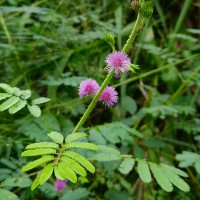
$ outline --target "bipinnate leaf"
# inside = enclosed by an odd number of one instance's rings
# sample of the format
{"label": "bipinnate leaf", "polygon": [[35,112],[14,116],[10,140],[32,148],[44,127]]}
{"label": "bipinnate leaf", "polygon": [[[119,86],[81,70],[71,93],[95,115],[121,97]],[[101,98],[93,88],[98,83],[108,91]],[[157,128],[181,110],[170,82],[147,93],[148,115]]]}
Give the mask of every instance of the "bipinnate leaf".
{"label": "bipinnate leaf", "polygon": [[66,156],[62,156],[61,159],[61,160],[67,164],[70,168],[78,174],[79,174],[84,177],[87,175],[87,174],[84,168],[76,161]]}
{"label": "bipinnate leaf", "polygon": [[26,146],[26,149],[31,149],[46,148],[55,148],[56,149],[60,146],[56,143],[52,142],[40,142],[38,143],[33,143]]}
{"label": "bipinnate leaf", "polygon": [[163,168],[158,165],[154,163],[148,163],[150,164],[150,168],[157,182],[161,187],[164,190],[168,192],[171,192],[173,189],[173,187],[167,176],[165,172],[165,170],[163,170]]}
{"label": "bipinnate leaf", "polygon": [[39,184],[41,185],[45,183],[51,176],[53,172],[53,164],[52,163],[48,163],[50,164],[46,165],[40,173],[39,178]]}
{"label": "bipinnate leaf", "polygon": [[161,165],[164,169],[165,171],[165,169],[172,172],[173,173],[174,173],[180,176],[187,177],[188,177],[188,174],[181,170],[172,166],[171,166],[161,163]]}
{"label": "bipinnate leaf", "polygon": [[0,200],[8,200],[6,199],[13,200],[19,200],[18,196],[12,192],[9,191],[5,189],[0,188]]}
{"label": "bipinnate leaf", "polygon": [[25,100],[19,99],[19,101],[15,104],[9,108],[9,112],[10,114],[14,114],[26,106],[27,102]]}
{"label": "bipinnate leaf", "polygon": [[56,149],[46,148],[42,148],[44,149],[37,149],[29,150],[22,152],[21,156],[23,157],[32,156],[36,156],[48,154],[56,154]]}
{"label": "bipinnate leaf", "polygon": [[121,163],[119,169],[119,171],[123,174],[128,174],[133,168],[135,161],[133,158],[125,158]]}
{"label": "bipinnate leaf", "polygon": [[176,174],[171,172],[170,170],[166,170],[166,167],[165,170],[163,170],[167,177],[170,182],[181,190],[185,192],[191,191],[190,190],[190,188],[188,184],[181,178]]}
{"label": "bipinnate leaf", "polygon": [[89,171],[92,173],[96,172],[95,171],[95,167],[92,165],[93,164],[89,162],[86,158],[75,152],[71,151],[67,151],[62,155],[65,155],[75,160],[79,163]]}
{"label": "bipinnate leaf", "polygon": [[3,111],[9,108],[15,104],[19,101],[19,97],[13,96],[11,97],[0,105],[0,111]]}
{"label": "bipinnate leaf", "polygon": [[35,117],[39,117],[41,114],[41,110],[39,106],[35,105],[31,105],[31,107],[29,104],[28,108],[31,114]]}
{"label": "bipinnate leaf", "polygon": [[99,149],[97,145],[91,143],[81,142],[73,142],[75,143],[71,143],[67,144],[66,148],[68,149],[73,148],[83,148],[91,150],[96,150],[97,151]]}
{"label": "bipinnate leaf", "polygon": [[11,94],[12,96],[13,92],[13,88],[7,84],[3,83],[0,83],[0,88],[1,88],[9,94]]}
{"label": "bipinnate leaf", "polygon": [[6,98],[13,96],[12,95],[5,93],[0,93],[0,100],[2,100]]}
{"label": "bipinnate leaf", "polygon": [[40,98],[34,99],[32,102],[33,105],[36,105],[48,102],[49,101],[51,100],[49,98],[41,97]]}
{"label": "bipinnate leaf", "polygon": [[59,143],[59,144],[63,143],[64,138],[63,135],[58,132],[54,131],[48,134],[48,135],[51,139],[57,143]]}
{"label": "bipinnate leaf", "polygon": [[61,161],[55,168],[54,172],[56,177],[62,180],[68,179],[69,180],[74,183],[78,182],[77,181],[77,177],[76,174],[68,165]]}
{"label": "bipinnate leaf", "polygon": [[151,182],[151,175],[148,164],[145,160],[138,160],[138,172],[140,177],[143,182],[147,183]]}
{"label": "bipinnate leaf", "polygon": [[73,133],[69,135],[65,138],[65,142],[68,143],[70,143],[80,138],[88,136],[86,133],[82,132],[76,132],[78,133]]}
{"label": "bipinnate leaf", "polygon": [[47,155],[49,156],[43,156],[43,157],[29,163],[23,167],[21,171],[24,172],[25,172],[37,167],[37,166],[41,166],[40,165],[50,161],[54,160],[54,156],[53,156]]}

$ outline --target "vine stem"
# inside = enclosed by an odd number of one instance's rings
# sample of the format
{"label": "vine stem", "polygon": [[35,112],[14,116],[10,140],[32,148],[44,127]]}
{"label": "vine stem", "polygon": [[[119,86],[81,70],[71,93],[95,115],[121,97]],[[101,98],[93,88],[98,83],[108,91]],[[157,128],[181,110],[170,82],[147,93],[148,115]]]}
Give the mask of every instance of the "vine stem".
{"label": "vine stem", "polygon": [[[112,70],[107,76],[103,82],[99,90],[89,105],[87,109],[74,129],[72,133],[76,133],[83,125],[87,119],[94,108],[96,104],[99,99],[99,98],[103,91],[110,82],[113,76],[114,76],[115,70]],[[138,30],[139,30],[140,23],[142,19],[141,15],[138,12],[137,18],[132,31],[127,41],[122,50],[122,52],[127,53],[130,48],[131,45],[135,39],[139,32]]]}

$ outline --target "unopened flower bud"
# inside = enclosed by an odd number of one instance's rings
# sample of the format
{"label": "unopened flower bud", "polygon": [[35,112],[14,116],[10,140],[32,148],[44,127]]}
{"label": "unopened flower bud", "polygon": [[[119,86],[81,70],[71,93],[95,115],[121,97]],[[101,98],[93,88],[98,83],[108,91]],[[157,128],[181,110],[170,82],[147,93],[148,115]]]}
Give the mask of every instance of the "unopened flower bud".
{"label": "unopened flower bud", "polygon": [[139,11],[140,7],[140,2],[137,0],[133,0],[131,3],[131,5],[134,11]]}

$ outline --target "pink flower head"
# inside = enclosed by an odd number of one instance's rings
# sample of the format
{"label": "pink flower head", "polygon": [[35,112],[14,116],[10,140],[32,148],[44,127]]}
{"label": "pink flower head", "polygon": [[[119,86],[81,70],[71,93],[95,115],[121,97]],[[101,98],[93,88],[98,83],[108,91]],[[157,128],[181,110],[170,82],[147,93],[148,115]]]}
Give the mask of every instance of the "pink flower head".
{"label": "pink flower head", "polygon": [[66,186],[67,180],[64,180],[56,179],[55,186],[56,191],[58,192],[62,192],[65,186]]}
{"label": "pink flower head", "polygon": [[90,78],[84,80],[80,83],[79,88],[79,96],[82,97],[88,96],[90,94],[95,94],[97,93],[99,89],[99,85],[94,79]]}
{"label": "pink flower head", "polygon": [[113,87],[107,86],[104,90],[100,96],[100,100],[102,100],[105,105],[110,106],[114,106],[115,102],[116,104],[118,99],[118,94],[117,92]]}
{"label": "pink flower head", "polygon": [[124,53],[119,51],[115,51],[117,52],[113,52],[108,55],[106,59],[106,63],[109,67],[108,66],[107,72],[111,72],[111,71],[115,70],[115,77],[120,77],[122,71],[123,72],[128,72],[131,70],[128,68],[131,64],[131,61],[127,54]]}

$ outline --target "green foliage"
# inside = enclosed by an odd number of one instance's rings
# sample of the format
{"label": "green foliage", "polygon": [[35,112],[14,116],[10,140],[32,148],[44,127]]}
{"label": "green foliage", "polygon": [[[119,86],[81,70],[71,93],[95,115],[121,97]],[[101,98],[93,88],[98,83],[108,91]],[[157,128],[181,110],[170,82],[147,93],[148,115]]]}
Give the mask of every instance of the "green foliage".
{"label": "green foliage", "polygon": [[34,100],[31,102],[32,104],[31,106],[27,101],[27,99],[31,97],[31,91],[29,90],[20,90],[20,89],[16,87],[12,87],[4,83],[0,83],[0,88],[4,90],[7,93],[0,93],[0,100],[5,100],[3,99],[9,98],[0,105],[0,111],[3,111],[9,109],[9,113],[12,114],[14,114],[26,106],[28,107],[28,109],[33,116],[35,117],[39,117],[41,114],[41,110],[37,105],[37,104],[41,104],[50,101],[50,99],[42,97]]}
{"label": "green foliage", "polygon": [[88,174],[85,171],[84,167],[90,172],[94,173],[95,167],[84,157],[77,153],[72,151],[68,151],[69,149],[74,148],[84,148],[90,150],[98,150],[98,146],[91,143],[81,142],[73,142],[82,137],[88,136],[84,133],[75,133],[66,137],[66,141],[64,144],[64,139],[63,135],[58,132],[54,131],[47,135],[56,143],[49,142],[45,142],[35,143],[31,144],[26,147],[26,151],[22,152],[21,157],[34,156],[43,156],[34,161],[30,162],[22,168],[22,173],[33,169],[39,166],[46,164],[39,174],[33,182],[31,188],[33,190],[40,185],[43,185],[51,176],[54,170],[55,176],[59,179],[63,180],[67,179],[74,183],[78,182],[77,181],[77,177],[76,173],[84,177]]}
{"label": "green foliage", "polygon": [[18,200],[20,199],[16,196],[18,195],[16,195],[12,192],[8,191],[10,190],[2,189],[0,187],[0,192],[1,196],[0,194],[0,200],[8,199],[9,198],[11,200]]}
{"label": "green foliage", "polygon": [[132,158],[125,158],[121,163],[119,169],[119,171],[123,174],[127,174],[132,170],[135,163],[135,160]]}
{"label": "green foliage", "polygon": [[183,151],[182,154],[177,154],[176,157],[176,161],[177,159],[180,163],[179,162],[179,167],[185,168],[190,166],[194,165],[195,168],[198,174],[200,174],[200,154],[192,152],[187,151]]}

